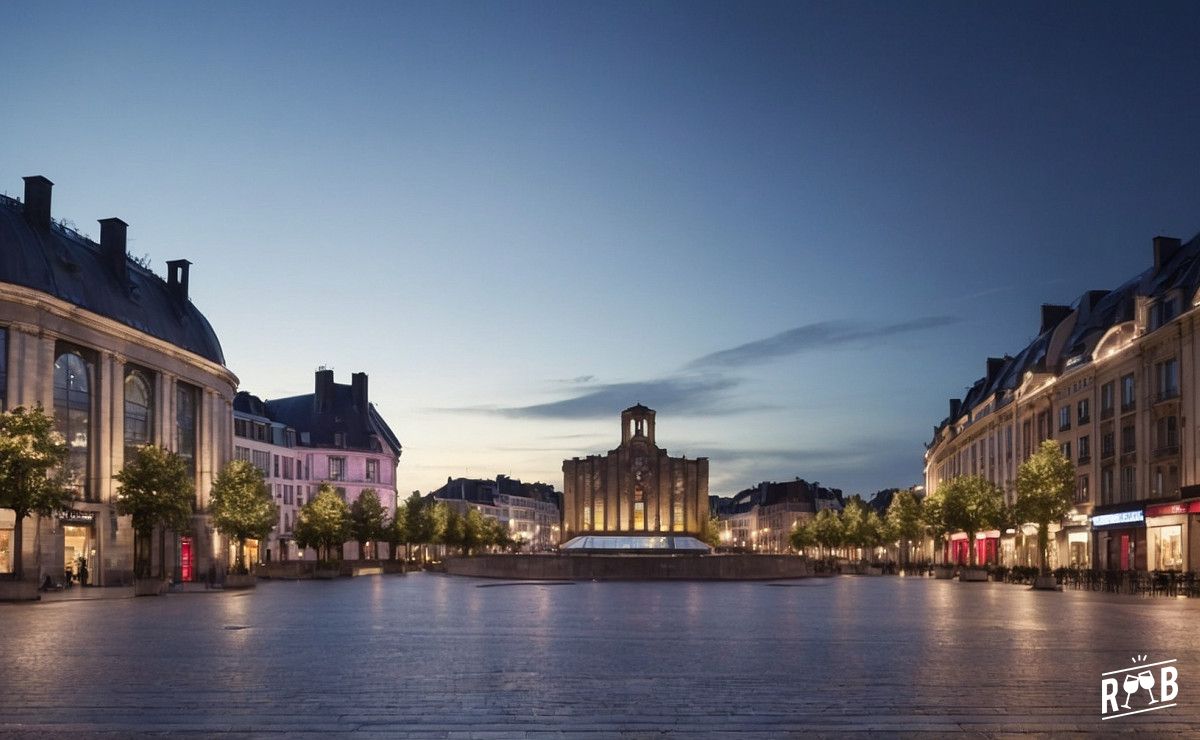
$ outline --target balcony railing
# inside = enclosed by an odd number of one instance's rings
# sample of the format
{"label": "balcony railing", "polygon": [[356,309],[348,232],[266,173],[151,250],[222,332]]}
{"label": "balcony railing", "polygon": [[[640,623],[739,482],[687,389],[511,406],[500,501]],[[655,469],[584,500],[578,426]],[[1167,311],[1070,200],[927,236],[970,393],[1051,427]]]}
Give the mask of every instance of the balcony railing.
{"label": "balcony railing", "polygon": [[1114,413],[1114,409],[1111,407],[1101,409],[1101,420],[1113,418]]}
{"label": "balcony railing", "polygon": [[1155,397],[1155,403],[1161,403],[1173,400],[1179,397],[1179,392],[1178,388],[1171,388],[1158,392]]}
{"label": "balcony railing", "polygon": [[1078,465],[1084,465],[1090,463],[1091,458],[1090,454],[1081,454],[1078,458]]}
{"label": "balcony railing", "polygon": [[1167,444],[1156,448],[1153,453],[1154,458],[1159,458],[1177,455],[1179,454],[1180,448],[1178,444]]}
{"label": "balcony railing", "polygon": [[1136,401],[1131,401],[1127,403],[1122,403],[1121,410],[1122,414],[1130,413],[1136,410]]}
{"label": "balcony railing", "polygon": [[1090,423],[1090,415],[1084,415],[1079,417],[1077,421],[1078,425],[1081,426]]}
{"label": "balcony railing", "polygon": [[1113,447],[1110,446],[1102,448],[1101,459],[1105,459],[1112,458],[1115,454],[1115,450]]}

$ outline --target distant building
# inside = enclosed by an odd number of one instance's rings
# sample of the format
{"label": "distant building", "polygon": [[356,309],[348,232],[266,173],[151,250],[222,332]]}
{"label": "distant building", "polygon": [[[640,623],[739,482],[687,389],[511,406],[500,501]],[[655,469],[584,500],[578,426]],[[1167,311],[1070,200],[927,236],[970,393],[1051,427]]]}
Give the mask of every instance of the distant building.
{"label": "distant building", "polygon": [[432,497],[449,505],[463,515],[472,507],[484,515],[507,526],[511,537],[534,551],[550,549],[558,544],[560,531],[560,495],[551,485],[543,483],[527,483],[499,474],[495,480],[460,478],[448,478],[446,485],[433,492]]}
{"label": "distant building", "polygon": [[[316,371],[314,393],[263,402],[247,393],[239,393],[235,416],[236,456],[256,463],[264,472],[280,510],[280,521],[269,539],[271,558],[285,560],[300,556],[292,540],[292,530],[300,507],[314,496],[321,482],[329,482],[348,505],[354,503],[365,490],[374,489],[390,517],[397,506],[396,468],[403,449],[398,438],[369,400],[367,373],[353,373],[351,385],[335,384],[333,371],[323,368]],[[377,553],[360,554],[355,542],[346,543],[344,551],[347,558],[375,557]],[[265,549],[259,557],[269,558]]]}
{"label": "distant building", "polygon": [[844,503],[841,490],[826,488],[798,479],[786,482],[764,482],[755,487],[743,490],[731,498],[712,497],[712,511],[717,518],[722,546],[766,553],[782,553],[790,550],[790,533],[796,524],[812,518],[822,509],[841,510]]}
{"label": "distant building", "polygon": [[[223,543],[206,512],[213,477],[229,458],[232,437],[230,411],[238,378],[227,368],[220,344],[210,324],[189,298],[189,261],[169,260],[165,280],[127,256],[127,224],[116,218],[102,219],[99,244],[51,217],[52,182],[41,176],[26,177],[24,202],[0,195],[0,409],[41,407],[54,415],[57,430],[68,441],[71,482],[78,499],[69,510],[49,517],[24,518],[22,558],[25,578],[63,580],[67,570],[76,573],[86,563],[91,585],[130,584],[133,572],[133,531],[129,517],[117,516],[115,478],[139,446],[155,443],[182,456],[195,490],[194,513],[186,531],[167,533],[166,574],[182,580],[201,579],[211,566],[222,568]],[[0,573],[11,573],[15,517],[13,511],[0,508]],[[156,573],[161,553],[157,533],[152,553]]]}
{"label": "distant building", "polygon": [[585,535],[668,533],[699,536],[708,514],[708,458],[671,457],[655,444],[655,411],[639,404],[622,412],[622,440],[620,445],[606,454],[564,460],[564,509],[563,540]]}

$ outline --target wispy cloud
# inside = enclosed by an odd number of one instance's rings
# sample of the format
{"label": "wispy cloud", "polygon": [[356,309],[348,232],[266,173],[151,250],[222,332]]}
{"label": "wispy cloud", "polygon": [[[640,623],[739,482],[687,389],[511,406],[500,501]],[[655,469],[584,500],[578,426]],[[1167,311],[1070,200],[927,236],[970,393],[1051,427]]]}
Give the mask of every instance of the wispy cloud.
{"label": "wispy cloud", "polygon": [[867,326],[843,322],[821,322],[803,325],[779,333],[772,336],[708,354],[691,361],[685,368],[691,369],[714,368],[732,368],[755,364],[786,356],[817,350],[834,348],[868,340],[892,338],[899,335],[939,328],[957,323],[959,319],[948,316],[929,316],[896,323],[874,326]]}
{"label": "wispy cloud", "polygon": [[614,412],[640,402],[662,411],[678,414],[722,414],[742,410],[729,408],[726,402],[728,392],[740,385],[740,380],[723,375],[669,377],[657,380],[589,385],[587,391],[567,399],[547,403],[516,407],[498,408],[494,411],[504,416],[558,419],[609,418]]}

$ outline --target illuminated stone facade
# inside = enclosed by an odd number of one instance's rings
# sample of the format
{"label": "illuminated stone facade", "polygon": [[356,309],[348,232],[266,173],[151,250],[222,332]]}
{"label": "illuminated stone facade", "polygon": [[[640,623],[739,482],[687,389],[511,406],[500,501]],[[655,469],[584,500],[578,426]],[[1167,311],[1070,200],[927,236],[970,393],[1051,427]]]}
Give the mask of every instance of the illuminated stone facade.
{"label": "illuminated stone facade", "polygon": [[639,404],[622,412],[622,436],[620,446],[606,454],[566,460],[563,464],[564,484],[563,541],[584,534],[624,534],[679,533],[698,536],[708,515],[708,459],[704,458],[671,457],[655,444],[655,411]]}
{"label": "illuminated stone facade", "polygon": [[[43,177],[28,177],[24,202],[0,196],[0,408],[40,407],[55,415],[56,425],[70,447],[69,462],[77,499],[70,510],[47,518],[27,517],[23,523],[22,563],[25,579],[60,581],[86,564],[90,585],[130,584],[133,570],[133,536],[130,518],[116,515],[116,475],[139,444],[157,444],[182,455],[194,479],[195,513],[187,533],[168,533],[165,572],[176,578],[202,579],[210,566],[223,568],[221,539],[206,513],[212,481],[230,456],[232,433],[231,406],[238,378],[227,368],[214,331],[188,297],[188,261],[170,261],[167,281],[126,256],[126,224],[118,219],[102,219],[99,244],[50,219],[51,182]],[[14,512],[0,508],[0,573],[12,571]],[[156,573],[161,555],[156,533],[152,552]]]}
{"label": "illuminated stone facade", "polygon": [[[1002,488],[1013,502],[1017,470],[1043,440],[1054,439],[1076,466],[1074,509],[1066,519],[1052,525],[1051,566],[1132,570],[1200,570],[1200,446],[1187,420],[1200,418],[1200,239],[1183,244],[1177,238],[1154,238],[1151,267],[1113,291],[1088,291],[1070,306],[1043,305],[1041,326],[1035,339],[1015,356],[987,359],[985,376],[974,383],[963,400],[951,399],[948,417],[937,426],[925,456],[925,481],[929,493],[956,476],[981,475]],[[1027,524],[1013,532],[988,532],[978,554],[1007,564],[1036,565],[1034,529]],[[954,557],[966,556],[964,534],[950,546]]]}

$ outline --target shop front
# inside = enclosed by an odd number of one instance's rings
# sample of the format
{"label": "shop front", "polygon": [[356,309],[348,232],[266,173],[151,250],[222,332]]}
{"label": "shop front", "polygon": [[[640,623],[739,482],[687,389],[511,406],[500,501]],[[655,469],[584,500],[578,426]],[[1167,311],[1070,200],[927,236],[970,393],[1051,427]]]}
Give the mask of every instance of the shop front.
{"label": "shop front", "polygon": [[[992,564],[998,562],[1000,550],[1000,530],[995,530],[976,533],[975,543],[975,564],[980,565]],[[970,545],[967,534],[959,532],[951,535],[947,548],[948,562],[964,565],[969,564],[970,552]]]}
{"label": "shop front", "polygon": [[1127,504],[1123,508],[1105,507],[1103,511],[1098,508],[1091,518],[1094,541],[1094,562],[1099,569],[1114,570],[1147,570],[1147,535],[1144,509],[1140,506],[1133,507]]}
{"label": "shop front", "polygon": [[62,580],[63,584],[94,585],[98,582],[97,572],[96,512],[90,511],[68,510],[59,516],[62,540]]}
{"label": "shop front", "polygon": [[1057,550],[1055,567],[1064,567],[1074,569],[1090,569],[1092,565],[1092,535],[1089,518],[1086,514],[1070,513],[1063,521],[1062,526],[1058,527],[1054,540]]}
{"label": "shop front", "polygon": [[1200,537],[1200,498],[1147,507],[1146,512],[1147,538],[1149,569],[1161,571],[1195,571],[1200,569],[1200,542],[1188,546]]}

